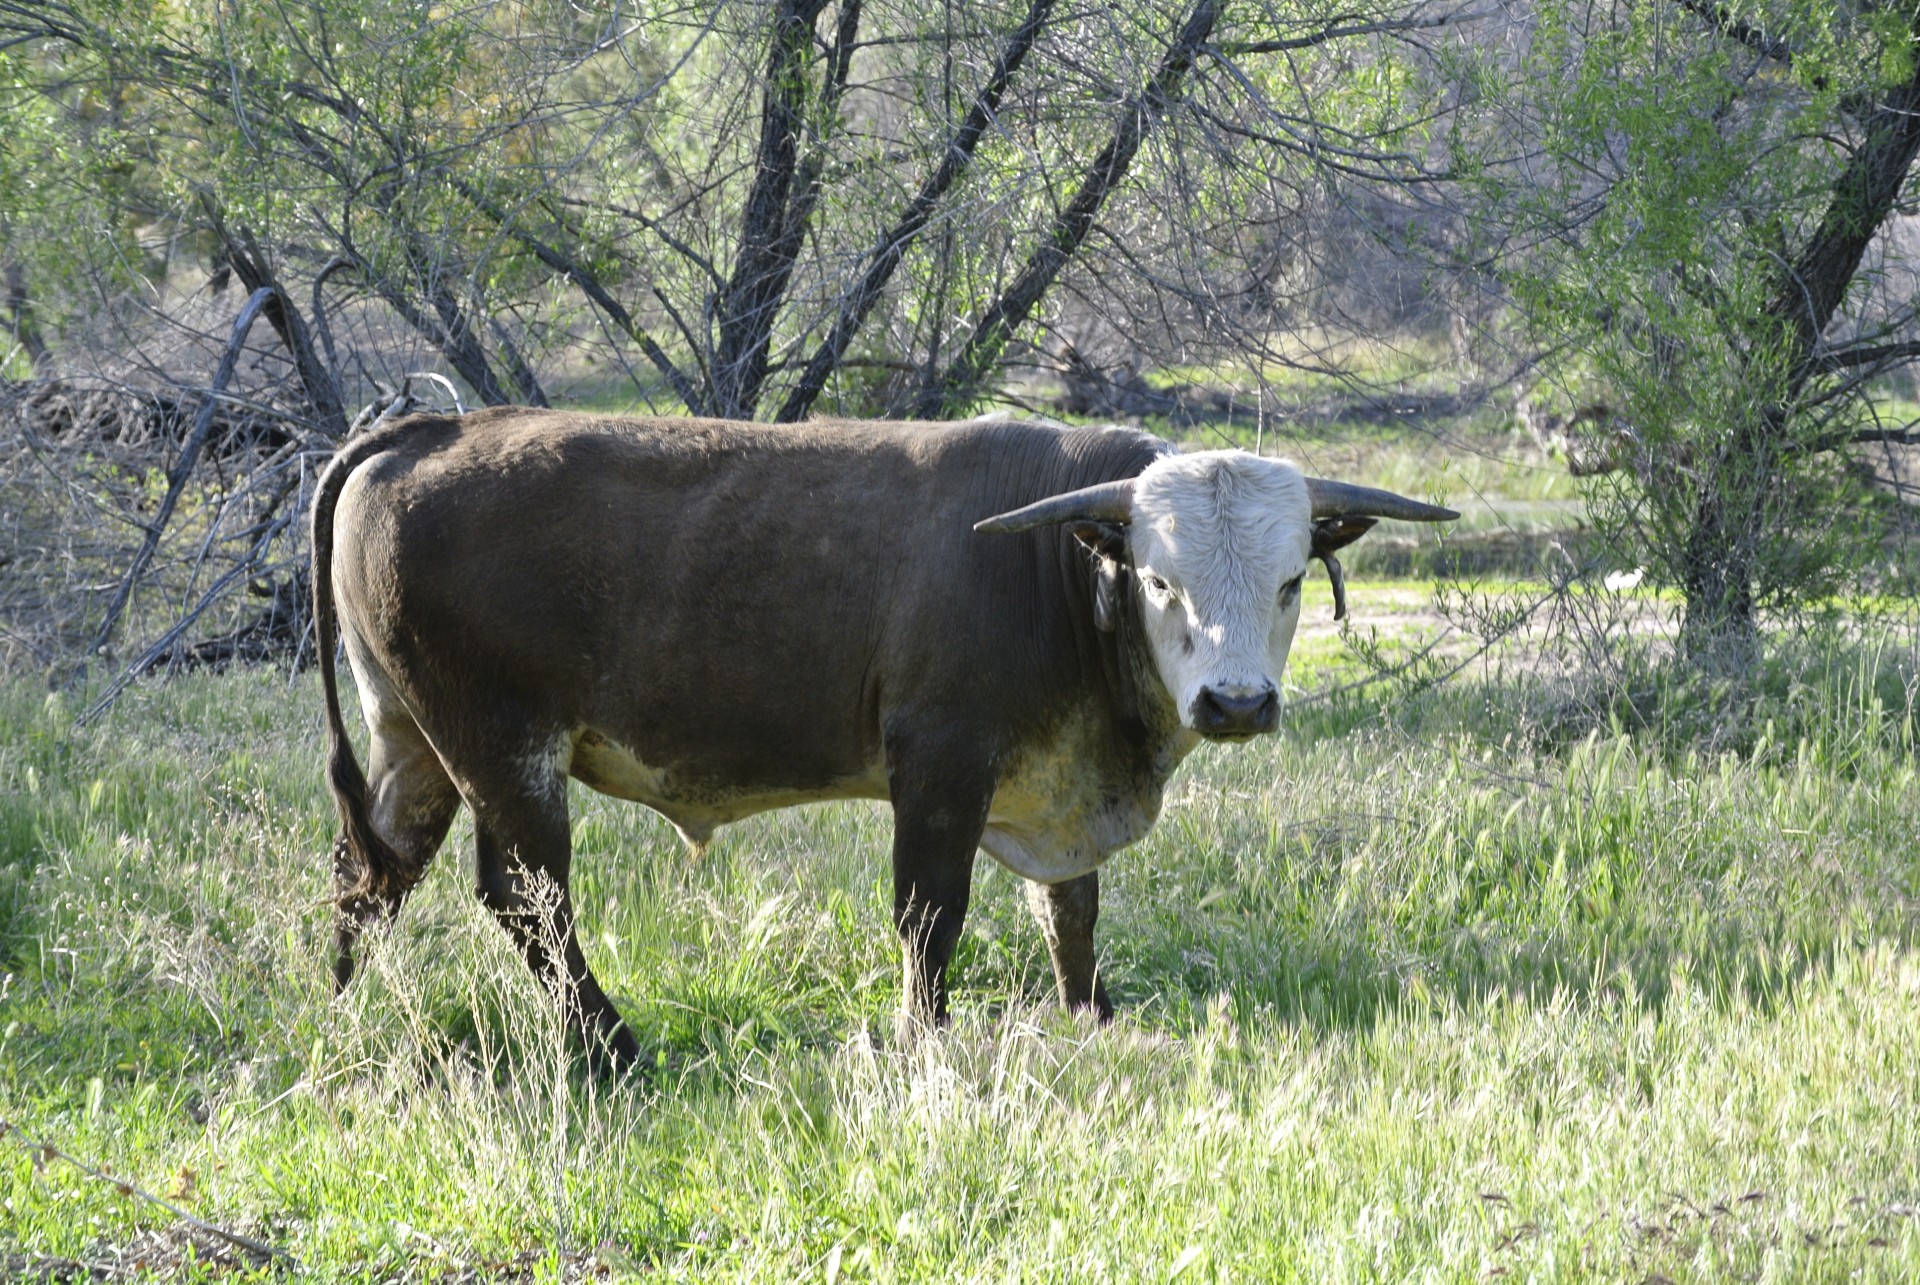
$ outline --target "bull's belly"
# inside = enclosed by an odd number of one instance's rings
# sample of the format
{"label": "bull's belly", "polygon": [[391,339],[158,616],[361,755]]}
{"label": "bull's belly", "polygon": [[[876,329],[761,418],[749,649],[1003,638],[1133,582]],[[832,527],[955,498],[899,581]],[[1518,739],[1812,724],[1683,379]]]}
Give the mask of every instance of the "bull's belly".
{"label": "bull's belly", "polygon": [[622,743],[593,729],[580,729],[574,733],[570,771],[577,780],[602,793],[643,804],[667,817],[691,847],[703,847],[719,827],[758,813],[810,802],[859,798],[887,798],[884,764],[874,764],[864,770],[833,779],[823,786],[803,789],[774,785],[730,786],[681,777],[667,769],[648,764]]}
{"label": "bull's belly", "polygon": [[1041,800],[1029,800],[1020,792],[1003,789],[996,797],[980,847],[1011,872],[1042,883],[1059,883],[1096,870],[1113,852],[1139,841],[1153,825],[1153,812],[1139,801],[1115,797],[1073,800],[1054,797],[1050,808]]}
{"label": "bull's belly", "polygon": [[[1089,755],[1066,745],[1024,755],[996,788],[980,847],[1006,868],[1025,878],[1053,884],[1090,873],[1115,851],[1139,841],[1155,823],[1161,799],[1158,789],[1118,787],[1102,778]],[[577,780],[602,793],[643,804],[664,815],[692,847],[703,847],[719,827],[758,813],[805,803],[855,798],[886,799],[889,795],[884,762],[878,761],[826,784],[806,789],[771,786],[724,787],[701,781],[677,779],[671,771],[644,762],[626,745],[594,729],[574,732],[570,772]]]}

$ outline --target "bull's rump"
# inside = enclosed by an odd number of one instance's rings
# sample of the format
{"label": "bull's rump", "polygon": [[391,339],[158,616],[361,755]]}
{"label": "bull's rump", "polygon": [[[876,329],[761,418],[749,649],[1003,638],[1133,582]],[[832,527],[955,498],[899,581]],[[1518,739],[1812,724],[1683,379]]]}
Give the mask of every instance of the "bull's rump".
{"label": "bull's rump", "polygon": [[337,509],[334,578],[356,665],[375,665],[446,758],[491,722],[574,735],[583,780],[646,801],[715,807],[717,818],[803,798],[883,791],[883,743],[891,717],[969,718],[991,754],[1044,711],[1047,614],[1040,589],[1053,541],[976,536],[971,523],[1085,475],[1092,435],[1004,425],[812,425],[783,428],[685,420],[622,420],[502,410],[453,420],[424,421],[355,471]]}

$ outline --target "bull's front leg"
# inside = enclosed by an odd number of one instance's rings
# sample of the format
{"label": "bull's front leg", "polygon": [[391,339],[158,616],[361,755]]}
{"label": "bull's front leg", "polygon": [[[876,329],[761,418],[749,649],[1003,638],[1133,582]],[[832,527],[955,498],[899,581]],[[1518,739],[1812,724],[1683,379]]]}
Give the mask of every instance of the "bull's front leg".
{"label": "bull's front leg", "polygon": [[972,867],[991,803],[994,781],[987,755],[974,749],[908,733],[888,737],[888,772],[895,822],[893,850],[894,921],[905,951],[901,1036],[909,1037],[924,1026],[944,1025],[948,1019],[947,969],[962,929],[970,898]]}
{"label": "bull's front leg", "polygon": [[1091,873],[1053,885],[1029,881],[1027,887],[1028,906],[1039,924],[1051,956],[1060,1002],[1071,1011],[1093,1013],[1103,1022],[1111,1021],[1114,1010],[1099,976],[1094,947],[1094,931],[1099,909],[1098,872]]}

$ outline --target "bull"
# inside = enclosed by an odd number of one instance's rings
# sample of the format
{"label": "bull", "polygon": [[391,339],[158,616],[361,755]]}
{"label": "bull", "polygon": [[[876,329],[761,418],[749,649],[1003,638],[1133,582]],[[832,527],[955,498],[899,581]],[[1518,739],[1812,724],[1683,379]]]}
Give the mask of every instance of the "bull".
{"label": "bull", "polygon": [[[463,801],[474,815],[478,895],[553,989],[594,1062],[630,1064],[639,1045],[587,965],[573,928],[568,780],[654,808],[697,850],[722,825],[765,810],[824,799],[883,798],[893,806],[893,921],[904,947],[903,1022],[941,1023],[948,1013],[946,970],[964,921],[979,848],[1025,879],[1065,1006],[1112,1016],[1093,952],[1100,864],[1151,829],[1171,773],[1200,740],[1240,741],[1274,730],[1308,563],[1323,560],[1345,611],[1336,552],[1384,517],[1432,523],[1457,513],[1378,490],[1307,477],[1290,464],[1240,451],[1182,453],[1144,432],[984,421],[948,425],[831,421],[784,427],[700,420],[618,419],[506,407],[461,417],[414,416],[348,442],[324,471],[313,508],[313,596],[326,706],[329,782],[337,806],[335,983],[348,984],[363,927],[393,913],[421,879]],[[372,744],[364,774],[344,729],[333,654],[343,642]]]}

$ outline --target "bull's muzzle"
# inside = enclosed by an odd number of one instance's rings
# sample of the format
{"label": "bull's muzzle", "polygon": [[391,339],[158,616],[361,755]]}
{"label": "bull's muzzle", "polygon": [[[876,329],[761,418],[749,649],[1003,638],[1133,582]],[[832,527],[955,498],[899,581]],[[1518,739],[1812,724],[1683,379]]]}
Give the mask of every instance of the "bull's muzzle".
{"label": "bull's muzzle", "polygon": [[1208,738],[1238,740],[1273,731],[1278,726],[1280,703],[1277,690],[1270,684],[1260,689],[1222,689],[1203,687],[1194,701],[1192,723],[1195,730]]}

